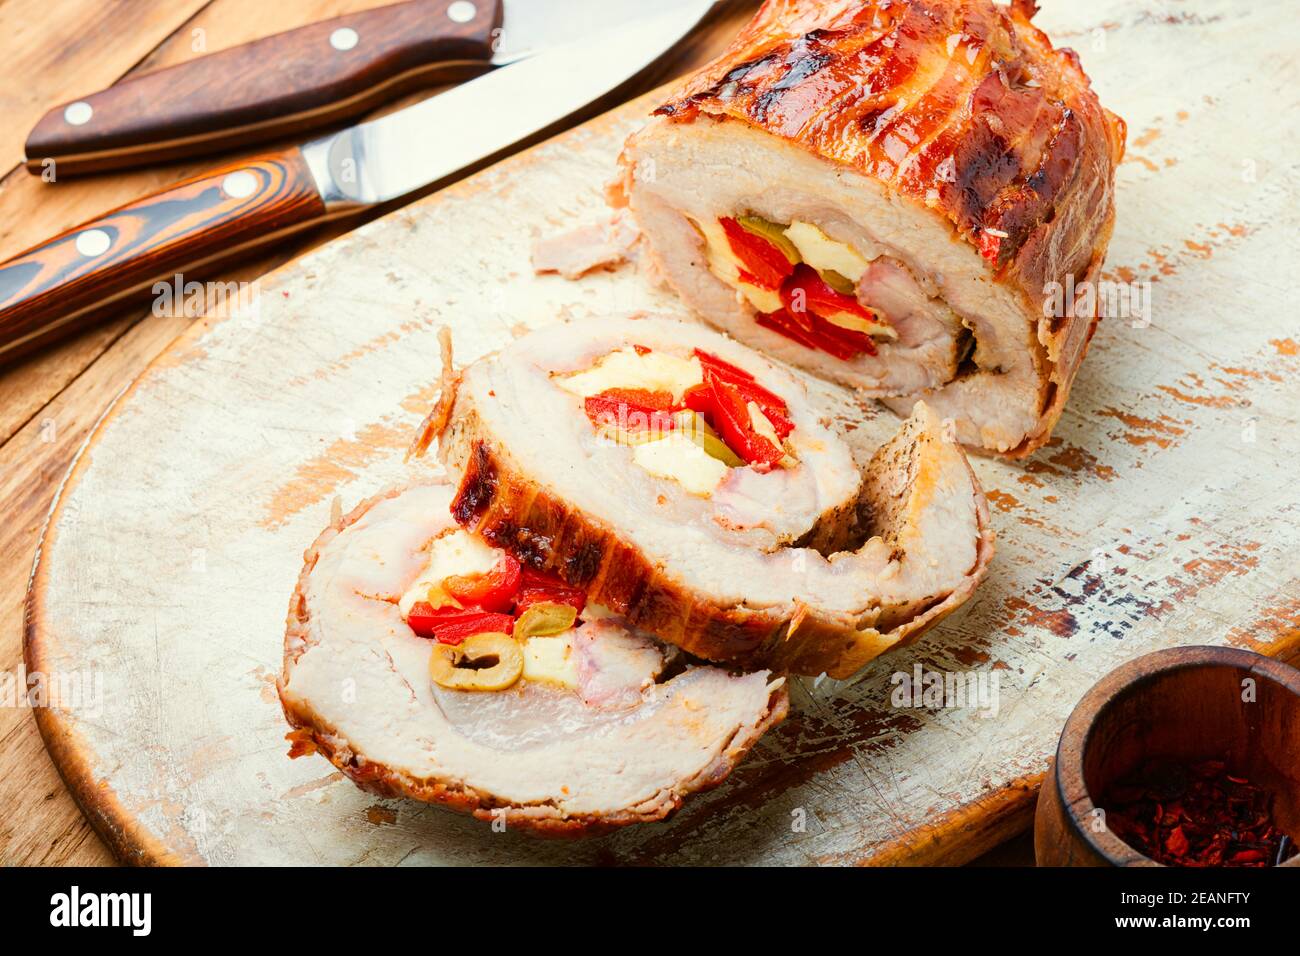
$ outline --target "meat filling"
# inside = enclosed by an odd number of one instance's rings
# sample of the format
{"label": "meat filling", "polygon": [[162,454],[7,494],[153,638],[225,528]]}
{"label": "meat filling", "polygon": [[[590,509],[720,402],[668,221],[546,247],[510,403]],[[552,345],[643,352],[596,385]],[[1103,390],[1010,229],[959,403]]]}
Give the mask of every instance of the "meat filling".
{"label": "meat filling", "polygon": [[404,619],[415,635],[435,642],[429,670],[433,686],[447,690],[500,692],[520,685],[534,684],[575,694],[585,706],[606,709],[637,705],[643,691],[662,678],[678,652],[647,634],[625,626],[599,607],[587,605],[586,594],[556,577],[522,567],[514,557],[466,531],[453,528],[430,541],[426,565],[397,603]]}
{"label": "meat filling", "polygon": [[711,497],[735,469],[747,468],[761,474],[798,465],[797,438],[786,402],[740,368],[698,348],[681,355],[636,345],[612,351],[584,370],[555,377],[560,387],[582,398],[584,412],[603,439],[632,448],[633,462],[654,476],[674,480],[693,495]]}
{"label": "meat filling", "polygon": [[975,344],[972,336],[952,310],[939,297],[929,294],[901,262],[885,254],[864,255],[846,242],[836,241],[811,222],[777,223],[752,214],[701,221],[689,219],[703,243],[709,272],[735,290],[739,298],[754,312],[754,322],[810,351],[878,370],[882,393],[905,392],[935,387],[953,379]]}

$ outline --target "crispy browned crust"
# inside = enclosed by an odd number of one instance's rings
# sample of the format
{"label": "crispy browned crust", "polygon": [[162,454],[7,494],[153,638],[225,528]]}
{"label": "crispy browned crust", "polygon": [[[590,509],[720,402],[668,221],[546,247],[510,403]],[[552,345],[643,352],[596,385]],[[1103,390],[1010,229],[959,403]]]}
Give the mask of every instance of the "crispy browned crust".
{"label": "crispy browned crust", "polygon": [[[1073,51],[1053,48],[1048,37],[1029,22],[1035,5],[1018,1],[1011,10],[984,0],[769,0],[719,58],[695,74],[656,112],[676,122],[744,122],[835,163],[850,166],[949,220],[957,234],[980,250],[997,281],[1013,287],[1032,315],[1041,315],[1049,283],[1093,281],[1098,276],[1114,223],[1113,176],[1124,150],[1124,121],[1101,106]],[[1039,335],[1047,371],[1040,388],[1040,426],[1008,455],[1019,458],[1044,443],[1058,418],[1099,316],[1094,313],[1054,319]],[[931,69],[940,70],[937,82],[928,81]]]}
{"label": "crispy browned crust", "polygon": [[[950,595],[879,623],[887,629],[859,628],[853,619],[822,616],[812,609],[720,607],[715,600],[653,565],[637,548],[622,542],[619,532],[543,489],[487,431],[467,395],[460,395],[439,445],[439,453],[449,470],[462,476],[451,508],[456,521],[535,569],[551,571],[587,592],[589,599],[614,610],[635,625],[704,659],[803,674],[847,677],[887,649],[910,642],[965,601],[984,575],[993,552],[993,538],[986,501],[972,471],[980,536],[976,563],[961,586]],[[868,471],[883,457],[908,444],[910,436],[901,433],[877,453]],[[882,521],[871,532],[886,530]]]}
{"label": "crispy browned crust", "polygon": [[419,778],[368,759],[306,703],[287,699],[285,689],[289,670],[308,645],[310,610],[306,596],[307,583],[323,548],[338,534],[361,518],[376,503],[399,494],[405,489],[397,486],[361,502],[356,508],[327,527],[304,553],[304,562],[288,610],[282,672],[276,682],[285,718],[295,730],[286,737],[291,740],[290,757],[319,752],[363,790],[388,798],[402,797],[442,805],[488,822],[504,819],[505,825],[542,837],[571,838],[599,835],[628,825],[665,819],[675,813],[687,795],[718,787],[766,731],[785,719],[790,700],[784,684],[772,690],[767,713],[757,725],[741,729],[722,749],[715,761],[694,776],[634,807],[608,815],[567,815],[551,803],[524,805],[508,803],[469,787],[452,786],[436,780]]}
{"label": "crispy browned crust", "polygon": [[552,571],[571,584],[585,589],[589,599],[625,616],[633,624],[702,658],[715,661],[752,661],[785,624],[781,617],[742,608],[721,610],[653,567],[637,548],[623,544],[615,530],[540,489],[539,485],[514,463],[508,451],[486,435],[476,412],[459,399],[449,427],[440,439],[439,452],[449,469],[462,475],[451,509],[456,521],[535,569]]}
{"label": "crispy browned crust", "polygon": [[[979,529],[979,540],[975,550],[975,564],[960,585],[942,601],[910,607],[893,616],[876,622],[877,641],[864,641],[860,635],[851,643],[835,633],[806,633],[801,640],[781,646],[786,656],[776,655],[777,665],[798,674],[819,674],[823,671],[836,678],[849,676],[886,650],[896,650],[912,643],[968,600],[984,578],[997,546],[986,498],[969,460],[964,461],[975,491],[975,514]],[[871,533],[882,533],[888,539],[889,515],[874,514],[870,524]],[[891,443],[899,454],[915,454],[915,446],[906,445],[906,436],[899,435]],[[887,494],[877,492],[868,483],[867,498],[876,503],[883,502]],[[807,627],[820,628],[815,618],[808,618]],[[879,454],[893,454],[888,446]]]}

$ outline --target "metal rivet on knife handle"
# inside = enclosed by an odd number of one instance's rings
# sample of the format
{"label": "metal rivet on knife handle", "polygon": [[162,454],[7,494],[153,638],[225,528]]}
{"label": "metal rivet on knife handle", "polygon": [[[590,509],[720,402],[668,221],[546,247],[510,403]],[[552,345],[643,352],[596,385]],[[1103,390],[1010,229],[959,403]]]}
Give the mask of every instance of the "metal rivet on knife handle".
{"label": "metal rivet on knife handle", "polygon": [[237,199],[245,198],[253,194],[257,188],[257,179],[251,172],[241,170],[228,174],[222,182],[222,190],[227,196]]}
{"label": "metal rivet on knife handle", "polygon": [[[372,7],[267,36],[130,78],[129,82],[78,97],[72,106],[66,98],[40,118],[27,138],[26,167],[34,175],[48,175],[45,159],[57,161],[58,177],[244,148],[252,143],[301,133],[304,129],[330,126],[365,113],[416,87],[443,84],[477,74],[493,63],[492,32],[502,25],[504,0],[473,0],[468,21],[460,24],[445,15],[453,0],[369,0],[365,3],[324,3],[312,7]],[[566,40],[573,28],[553,23],[551,33],[538,34],[542,26],[562,17],[519,17],[523,41],[547,47]],[[510,0],[527,8],[568,9],[577,2],[602,6],[614,0]],[[617,0],[633,9],[644,0]]]}
{"label": "metal rivet on knife handle", "polygon": [[87,258],[93,258],[101,255],[111,247],[111,238],[106,231],[99,229],[88,229],[78,234],[75,241],[75,246],[79,254]]}
{"label": "metal rivet on knife handle", "polygon": [[333,31],[329,38],[330,45],[335,49],[341,51],[345,51],[353,49],[359,41],[359,36],[356,30],[348,27],[343,27]]}
{"label": "metal rivet on knife handle", "polygon": [[456,0],[447,8],[447,15],[453,22],[460,23],[466,23],[473,19],[477,12],[475,5],[467,0]]}
{"label": "metal rivet on knife handle", "polygon": [[69,125],[78,126],[84,125],[92,118],[93,110],[90,104],[83,101],[78,101],[68,105],[64,111],[64,119]]}
{"label": "metal rivet on knife handle", "polygon": [[[216,269],[242,252],[272,243],[327,216],[327,210],[301,151],[294,148],[249,159],[193,177],[111,211],[0,264],[0,364],[87,325],[120,307],[128,297],[145,294],[159,277]],[[251,181],[255,190],[246,198],[236,198],[226,191],[238,192]]]}

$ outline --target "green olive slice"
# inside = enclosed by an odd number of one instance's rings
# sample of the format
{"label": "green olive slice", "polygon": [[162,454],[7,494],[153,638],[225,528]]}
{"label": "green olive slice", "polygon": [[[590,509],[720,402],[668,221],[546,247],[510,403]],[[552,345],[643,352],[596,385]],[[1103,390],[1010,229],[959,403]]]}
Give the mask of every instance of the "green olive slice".
{"label": "green olive slice", "polygon": [[856,295],[856,285],[853,281],[836,271],[827,269],[828,270],[820,270],[820,274],[823,280],[836,292],[847,295]]}
{"label": "green olive slice", "polygon": [[716,433],[702,416],[693,411],[687,410],[676,414],[679,431],[702,448],[708,455],[722,462],[729,467],[740,467],[745,463]]}
{"label": "green olive slice", "polygon": [[528,607],[516,622],[514,629],[515,639],[521,642],[533,637],[555,636],[571,629],[576,621],[577,611],[572,605],[549,602],[539,602]]}
{"label": "green olive slice", "polygon": [[736,221],[745,231],[764,239],[776,246],[791,265],[796,265],[801,261],[801,257],[793,242],[785,234],[786,227],[757,216],[737,216]]}
{"label": "green olive slice", "polygon": [[459,645],[434,643],[429,666],[430,676],[434,683],[449,689],[476,691],[495,691],[511,687],[522,674],[524,662],[519,644],[509,635],[497,631],[469,636]]}

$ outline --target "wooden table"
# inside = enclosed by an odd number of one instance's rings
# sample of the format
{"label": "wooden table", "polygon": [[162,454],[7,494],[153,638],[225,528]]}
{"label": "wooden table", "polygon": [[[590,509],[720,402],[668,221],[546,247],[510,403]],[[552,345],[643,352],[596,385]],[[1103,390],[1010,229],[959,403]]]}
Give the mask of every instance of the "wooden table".
{"label": "wooden table", "polygon": [[[290,5],[255,0],[59,0],[59,16],[51,17],[45,0],[0,0],[0,55],[6,64],[0,107],[0,260],[107,209],[210,165],[202,160],[47,184],[22,169],[23,139],[36,120],[51,106],[119,80],[315,20],[381,5],[385,0],[300,0]],[[154,315],[142,304],[122,312],[101,326],[0,372],[0,557],[0,672],[21,679],[24,594],[42,523],[66,469],[102,411],[192,320]],[[24,706],[0,706],[0,864],[103,865],[114,862],[65,789]],[[738,0],[674,55],[672,70],[685,73],[713,56],[748,16],[753,3]],[[335,226],[315,232],[213,279],[249,280],[324,242],[351,226]],[[1026,863],[1033,858],[1024,838],[989,856],[988,863]]]}

